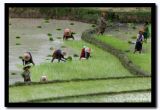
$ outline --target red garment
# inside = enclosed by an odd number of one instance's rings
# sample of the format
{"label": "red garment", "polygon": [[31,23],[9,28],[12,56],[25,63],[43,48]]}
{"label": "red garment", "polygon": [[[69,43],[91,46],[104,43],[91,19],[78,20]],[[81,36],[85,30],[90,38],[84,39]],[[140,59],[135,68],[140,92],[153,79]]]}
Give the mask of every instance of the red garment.
{"label": "red garment", "polygon": [[85,49],[84,47],[81,51],[80,59],[81,58],[85,58]]}

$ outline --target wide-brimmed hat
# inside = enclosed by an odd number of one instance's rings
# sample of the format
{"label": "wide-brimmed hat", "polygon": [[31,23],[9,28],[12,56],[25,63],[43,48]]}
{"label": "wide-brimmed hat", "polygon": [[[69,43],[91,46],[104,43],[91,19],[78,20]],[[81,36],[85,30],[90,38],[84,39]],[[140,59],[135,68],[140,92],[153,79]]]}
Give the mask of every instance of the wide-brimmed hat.
{"label": "wide-brimmed hat", "polygon": [[29,61],[31,57],[29,54],[30,53],[24,53],[23,58],[25,61]]}

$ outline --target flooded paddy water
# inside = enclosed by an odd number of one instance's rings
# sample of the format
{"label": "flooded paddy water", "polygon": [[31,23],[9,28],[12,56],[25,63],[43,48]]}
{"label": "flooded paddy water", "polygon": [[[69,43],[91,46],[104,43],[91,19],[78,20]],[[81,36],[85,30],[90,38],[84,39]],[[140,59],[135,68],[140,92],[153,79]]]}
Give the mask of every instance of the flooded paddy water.
{"label": "flooded paddy water", "polygon": [[[67,51],[67,56],[73,55],[74,51],[71,48],[65,47],[63,40],[63,32],[65,28],[69,28],[75,32],[74,36],[76,40],[80,40],[82,32],[86,30],[87,29],[91,28],[91,24],[66,20],[57,20],[49,19],[51,20],[37,19],[33,19],[13,18],[9,20],[9,47],[9,77],[9,83],[12,84],[18,81],[23,81],[20,74],[22,72],[22,68],[18,67],[22,64],[22,60],[18,56],[22,56],[24,52],[29,51],[33,54],[32,55],[34,61],[36,65],[42,63],[51,61],[51,57],[46,57],[54,52],[53,51],[52,49],[57,49],[61,48],[63,50]],[[49,38],[48,34],[50,34],[54,41],[50,41]]]}

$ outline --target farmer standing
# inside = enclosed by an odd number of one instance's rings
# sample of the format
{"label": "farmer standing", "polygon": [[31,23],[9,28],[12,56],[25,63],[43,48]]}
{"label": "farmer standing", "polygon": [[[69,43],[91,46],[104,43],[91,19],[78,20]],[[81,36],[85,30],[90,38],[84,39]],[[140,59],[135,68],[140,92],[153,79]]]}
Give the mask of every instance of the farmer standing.
{"label": "farmer standing", "polygon": [[22,58],[23,65],[26,65],[32,63],[34,66],[35,64],[33,61],[32,56],[30,52],[25,52]]}
{"label": "farmer standing", "polygon": [[54,60],[54,59],[58,59],[58,62],[60,62],[60,60],[65,62],[66,60],[67,59],[63,57],[66,55],[66,52],[62,52],[62,50],[58,49],[56,50],[55,50],[52,56],[52,58],[51,62],[55,61]]}
{"label": "farmer standing", "polygon": [[105,17],[106,19],[106,12],[102,12],[101,15],[100,20],[99,18],[98,28],[97,26],[98,30],[97,28],[98,32],[97,34],[99,35],[100,33],[102,36],[105,31],[107,25],[106,21]]}
{"label": "farmer standing", "polygon": [[140,30],[138,36],[137,34],[136,46],[135,44],[135,49],[134,53],[137,51],[139,51],[140,54],[142,50],[142,46],[144,39],[143,32],[144,31]]}

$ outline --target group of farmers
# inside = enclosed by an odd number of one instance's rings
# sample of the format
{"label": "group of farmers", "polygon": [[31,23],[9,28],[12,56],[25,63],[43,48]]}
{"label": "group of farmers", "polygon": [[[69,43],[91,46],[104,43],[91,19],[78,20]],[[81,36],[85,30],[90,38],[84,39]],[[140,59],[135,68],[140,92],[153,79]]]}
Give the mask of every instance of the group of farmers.
{"label": "group of farmers", "polygon": [[[32,56],[30,52],[25,52],[22,58],[24,72],[22,74],[23,79],[24,77],[24,82],[31,82],[30,73],[29,68],[30,70],[31,64],[30,66],[31,62],[34,66],[35,64],[33,60]],[[52,55],[52,59],[51,62],[53,62],[55,58],[56,60],[57,58],[58,62],[62,61],[66,62],[67,58],[63,57],[66,55],[66,52],[61,50],[62,49],[58,49],[54,50],[54,51]],[[89,59],[91,51],[91,48],[87,47],[88,46],[83,46],[82,50],[81,51],[80,58],[78,59],[83,60]],[[63,39],[67,39],[70,38],[74,39],[73,35],[72,34],[70,29],[66,29],[65,28],[64,33]],[[42,77],[41,81],[46,81],[46,79],[43,75],[43,79]]]}
{"label": "group of farmers", "polygon": [[[149,32],[148,23],[147,21],[144,25],[143,29],[140,29],[138,34],[137,37],[134,53],[137,51],[139,51],[139,53],[141,53],[142,47],[142,45],[144,41],[147,42],[147,38],[149,37]],[[24,67],[24,71],[22,75],[24,79],[24,82],[29,82],[31,81],[30,76],[30,72],[29,70],[31,66],[27,64],[33,63],[31,64],[35,65],[35,63],[33,61],[32,56],[30,52],[26,52],[26,54],[25,52],[22,59]],[[98,36],[100,33],[102,36],[105,31],[106,27],[107,24],[105,18],[106,20],[106,13],[102,13],[100,18],[99,21],[100,21],[98,26],[97,27],[97,32]],[[62,61],[66,62],[65,61],[68,59],[64,57],[66,54],[67,53],[61,50],[62,49],[58,49],[53,52],[51,63],[52,61],[53,63],[54,59],[58,59],[58,62]],[[80,58],[80,60],[87,59],[90,57],[91,49],[89,47],[85,46],[84,45],[81,51]],[[64,30],[63,40],[68,40],[66,39],[72,38],[74,41],[74,37],[73,34],[71,30],[67,28],[67,29]],[[46,80],[45,77],[44,79]]]}

